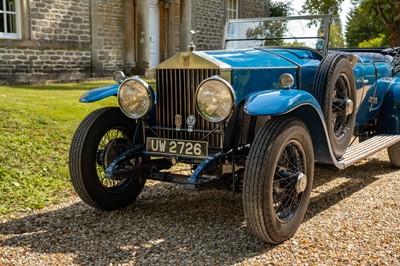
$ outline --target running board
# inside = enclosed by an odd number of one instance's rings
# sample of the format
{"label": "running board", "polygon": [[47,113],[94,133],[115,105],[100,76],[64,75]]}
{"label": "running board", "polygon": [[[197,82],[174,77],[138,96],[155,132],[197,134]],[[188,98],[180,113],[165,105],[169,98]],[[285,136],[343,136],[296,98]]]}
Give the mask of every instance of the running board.
{"label": "running board", "polygon": [[348,148],[345,154],[340,158],[338,162],[342,169],[346,168],[377,152],[378,152],[400,141],[400,135],[378,135]]}

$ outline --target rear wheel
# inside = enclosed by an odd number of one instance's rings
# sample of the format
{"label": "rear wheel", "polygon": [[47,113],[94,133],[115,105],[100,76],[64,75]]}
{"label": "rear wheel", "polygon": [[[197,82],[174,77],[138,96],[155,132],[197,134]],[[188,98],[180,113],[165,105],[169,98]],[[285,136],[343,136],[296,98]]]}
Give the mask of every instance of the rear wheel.
{"label": "rear wheel", "polygon": [[243,189],[243,205],[247,226],[254,235],[261,240],[275,244],[281,243],[294,235],[302,221],[308,205],[313,182],[314,164],[313,146],[309,132],[303,122],[294,118],[270,119],[257,135],[251,147],[246,164]]}
{"label": "rear wheel", "polygon": [[389,158],[390,162],[393,167],[400,168],[400,143],[397,143],[387,148]]}
{"label": "rear wheel", "polygon": [[[128,118],[121,112],[119,108],[113,107],[111,108],[103,108],[95,111],[88,115],[81,123],[76,131],[71,144],[69,159],[69,166],[72,183],[77,193],[84,202],[98,209],[111,210],[117,209],[128,205],[133,202],[142,190],[146,181],[140,177],[127,178],[116,180],[109,179],[105,177],[105,169],[122,153],[133,147],[132,141],[134,132],[136,125],[134,121]],[[127,163],[132,165],[136,165],[140,163],[140,159],[136,159]]]}
{"label": "rear wheel", "polygon": [[355,123],[356,113],[356,88],[354,75],[351,64],[345,55],[337,54],[330,54],[323,59],[318,69],[314,83],[312,93],[316,98],[320,104],[325,118],[329,138],[334,155],[338,158],[342,156],[346,150],[352,138]]}

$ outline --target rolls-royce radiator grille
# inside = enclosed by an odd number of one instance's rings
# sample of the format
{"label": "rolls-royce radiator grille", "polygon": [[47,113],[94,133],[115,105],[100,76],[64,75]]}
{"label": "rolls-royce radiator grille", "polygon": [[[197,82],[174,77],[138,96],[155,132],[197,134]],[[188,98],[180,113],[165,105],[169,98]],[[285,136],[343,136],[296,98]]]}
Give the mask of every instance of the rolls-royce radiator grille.
{"label": "rolls-royce radiator grille", "polygon": [[[174,139],[195,140],[201,140],[208,141],[211,148],[221,148],[222,135],[215,132],[210,133],[216,128],[217,124],[209,122],[202,118],[196,110],[194,96],[197,86],[206,78],[219,74],[219,69],[157,69],[157,101],[156,124],[158,129],[156,131],[158,137]],[[193,127],[193,131],[189,132],[186,120],[189,115],[194,115],[197,121]],[[182,130],[176,130],[177,126],[177,120],[181,116]]]}

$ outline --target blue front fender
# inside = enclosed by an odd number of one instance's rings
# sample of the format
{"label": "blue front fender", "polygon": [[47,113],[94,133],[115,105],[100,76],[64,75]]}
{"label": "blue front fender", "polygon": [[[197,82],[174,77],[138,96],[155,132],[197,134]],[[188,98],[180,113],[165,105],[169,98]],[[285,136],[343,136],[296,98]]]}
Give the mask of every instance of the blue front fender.
{"label": "blue front fender", "polygon": [[290,113],[291,117],[297,117],[303,121],[310,133],[312,139],[314,152],[315,162],[319,164],[324,164],[333,165],[341,169],[343,166],[339,164],[333,154],[328,135],[323,113],[319,104],[315,98],[309,92],[298,90],[269,90],[250,94],[245,101],[245,112],[250,115],[261,116],[268,116],[281,115]]}
{"label": "blue front fender", "polygon": [[87,103],[94,102],[105,98],[111,96],[116,96],[118,92],[118,89],[120,84],[113,84],[115,85],[106,86],[94,89],[87,92],[83,95],[81,96],[80,101],[80,102]]}
{"label": "blue front fender", "polygon": [[266,116],[283,114],[287,113],[300,106],[305,105],[311,105],[314,107],[322,114],[322,111],[320,106],[316,99],[309,93],[305,91],[299,90],[268,90],[266,91],[261,91],[253,93],[247,96],[245,102],[244,108],[246,113],[250,115],[262,116]]}

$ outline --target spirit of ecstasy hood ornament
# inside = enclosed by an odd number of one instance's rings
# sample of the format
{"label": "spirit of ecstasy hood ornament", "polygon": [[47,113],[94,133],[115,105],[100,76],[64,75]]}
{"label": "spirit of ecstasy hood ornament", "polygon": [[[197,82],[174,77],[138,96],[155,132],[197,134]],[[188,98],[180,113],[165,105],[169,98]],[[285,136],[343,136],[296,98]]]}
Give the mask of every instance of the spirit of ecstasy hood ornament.
{"label": "spirit of ecstasy hood ornament", "polygon": [[196,47],[194,43],[194,39],[196,34],[200,32],[199,31],[191,30],[190,32],[191,38],[191,42],[188,46],[188,50],[191,51],[195,51]]}

